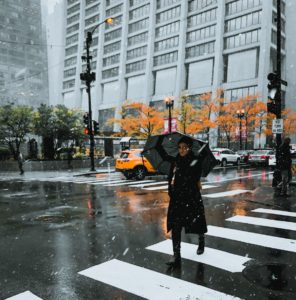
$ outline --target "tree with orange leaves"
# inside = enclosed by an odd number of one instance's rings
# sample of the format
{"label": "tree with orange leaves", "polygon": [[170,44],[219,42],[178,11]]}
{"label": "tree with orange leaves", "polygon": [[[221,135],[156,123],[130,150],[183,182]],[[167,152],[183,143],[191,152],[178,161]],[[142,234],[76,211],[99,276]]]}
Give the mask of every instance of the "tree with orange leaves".
{"label": "tree with orange leaves", "polygon": [[291,135],[295,135],[296,133],[296,112],[292,111],[292,109],[291,108],[287,108],[282,111],[282,116],[284,124],[284,129],[283,131],[286,136]]}
{"label": "tree with orange leaves", "polygon": [[113,118],[108,120],[108,124],[116,124],[120,125],[121,129],[120,136],[124,136],[126,135],[136,137],[147,138],[152,135],[161,133],[163,126],[163,113],[159,112],[154,108],[142,103],[138,102],[128,103],[127,101],[123,103],[121,110],[121,118]]}

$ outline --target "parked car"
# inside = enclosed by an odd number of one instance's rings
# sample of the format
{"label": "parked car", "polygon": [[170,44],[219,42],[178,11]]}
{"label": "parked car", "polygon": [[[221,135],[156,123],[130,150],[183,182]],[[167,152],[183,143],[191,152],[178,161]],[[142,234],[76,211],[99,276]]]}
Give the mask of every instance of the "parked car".
{"label": "parked car", "polygon": [[240,156],[241,162],[248,163],[249,161],[249,156],[255,151],[251,150],[238,150],[236,153]]}
{"label": "parked car", "polygon": [[268,149],[258,149],[260,150],[255,150],[254,153],[249,156],[249,163],[252,165],[261,165],[268,166],[269,164],[269,162],[270,156],[275,154],[276,153],[272,150]]}
{"label": "parked car", "polygon": [[116,159],[115,167],[117,171],[118,171],[122,172],[127,179],[135,178],[139,180],[143,180],[147,174],[154,174],[157,172],[152,166],[148,160],[142,154],[143,149],[132,149],[128,150],[125,150],[121,152],[120,158]]}
{"label": "parked car", "polygon": [[275,168],[276,164],[276,158],[275,154],[276,153],[272,154],[269,156],[268,165],[268,166],[272,168],[272,169]]}
{"label": "parked car", "polygon": [[241,159],[240,155],[237,154],[231,150],[226,148],[215,148],[211,150],[216,159],[219,165],[220,164],[224,167],[229,163],[239,165],[241,161]]}

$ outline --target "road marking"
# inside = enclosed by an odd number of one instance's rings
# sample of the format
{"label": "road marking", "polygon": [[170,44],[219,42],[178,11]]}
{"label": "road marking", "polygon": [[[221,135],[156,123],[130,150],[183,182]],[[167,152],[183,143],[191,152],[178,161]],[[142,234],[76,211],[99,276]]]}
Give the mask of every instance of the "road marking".
{"label": "road marking", "polygon": [[[104,186],[110,186],[108,187],[113,186],[117,186],[128,185],[133,183],[137,183],[140,181],[136,180],[134,181],[125,182],[119,183],[114,183],[113,185],[112,181],[110,184]],[[153,180],[145,180],[147,181],[142,181],[145,182],[150,182]]]}
{"label": "road marking", "polygon": [[[203,255],[197,255],[196,252],[197,246],[192,244],[181,242],[181,254],[182,258],[188,259],[197,262],[205,263],[205,264],[213,266],[220,269],[228,271],[233,273],[236,272],[242,272],[245,267],[244,264],[248,261],[252,259],[250,258],[233,254],[219,250],[211,248],[206,247]],[[161,242],[153,245],[146,248],[146,249],[167,254],[173,255],[172,242],[170,239]]]}
{"label": "road marking", "polygon": [[[228,179],[221,180],[208,182],[209,183],[219,183],[223,182],[232,181],[248,178],[253,177],[257,177],[262,176],[262,173],[254,175],[251,174],[247,176],[236,177]],[[265,174],[267,175],[272,174],[274,173],[272,172],[266,172]]]}
{"label": "road marking", "polygon": [[6,300],[42,300],[42,299],[38,297],[29,291],[27,291],[22,293],[21,293],[17,295],[13,296],[9,298],[4,299]]}
{"label": "road marking", "polygon": [[145,190],[161,190],[168,189],[168,184],[161,186],[152,187],[142,188]]}
{"label": "road marking", "polygon": [[296,240],[289,239],[272,236],[244,231],[226,228],[209,225],[207,235],[214,236],[237,241],[256,245],[270,248],[293,252],[296,252]]}
{"label": "road marking", "polygon": [[127,182],[131,182],[133,180],[129,180],[123,179],[125,180],[109,180],[105,181],[107,180],[103,181],[94,183],[90,183],[90,184],[95,185],[101,185],[113,183]]}
{"label": "road marking", "polygon": [[261,218],[245,216],[234,216],[225,220],[229,221],[242,223],[255,225],[268,227],[282,229],[291,230],[296,231],[296,223],[284,221],[273,220]]}
{"label": "road marking", "polygon": [[162,181],[158,182],[156,181],[152,183],[142,184],[140,183],[131,185],[131,187],[143,187],[155,185],[160,185],[166,183],[168,183],[168,181]]}
{"label": "road marking", "polygon": [[244,193],[251,192],[251,190],[248,190],[239,189],[235,190],[223,192],[210,194],[204,194],[203,197],[212,198],[216,198],[228,196],[232,196]]}
{"label": "road marking", "polygon": [[296,217],[296,213],[295,212],[291,212],[279,210],[267,209],[261,208],[256,209],[251,211],[254,212],[263,213],[272,214],[286,216],[292,217]]}
{"label": "road marking", "polygon": [[78,273],[93,279],[118,288],[133,294],[144,298],[153,300],[164,299],[176,300],[185,299],[216,300],[233,299],[231,300],[240,299],[230,295],[220,292],[195,284],[147,269],[114,259],[107,262],[92,267]]}

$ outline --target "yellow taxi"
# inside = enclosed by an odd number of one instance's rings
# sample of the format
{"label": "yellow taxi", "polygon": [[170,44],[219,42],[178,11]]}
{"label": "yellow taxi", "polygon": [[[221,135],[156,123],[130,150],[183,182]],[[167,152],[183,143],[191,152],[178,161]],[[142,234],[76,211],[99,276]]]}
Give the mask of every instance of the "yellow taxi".
{"label": "yellow taxi", "polygon": [[116,171],[118,171],[122,172],[127,179],[135,178],[139,180],[143,180],[147,174],[154,174],[157,172],[150,163],[142,154],[143,149],[132,149],[128,150],[123,150],[121,153],[120,158],[116,159],[116,163],[115,165]]}

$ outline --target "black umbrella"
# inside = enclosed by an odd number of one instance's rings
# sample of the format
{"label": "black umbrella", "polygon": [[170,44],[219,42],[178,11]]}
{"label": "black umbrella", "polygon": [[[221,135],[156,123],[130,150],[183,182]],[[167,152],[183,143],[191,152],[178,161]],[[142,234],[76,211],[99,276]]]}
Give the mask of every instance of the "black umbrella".
{"label": "black umbrella", "polygon": [[179,132],[173,132],[173,133],[161,135],[157,135],[149,137],[144,147],[143,154],[149,161],[156,170],[163,174],[169,174],[171,164],[174,160],[178,153],[178,141],[185,136],[192,140],[192,150],[195,156],[196,156],[202,160],[202,177],[206,177],[213,168],[217,163],[215,158],[211,151],[207,142],[188,136]]}

